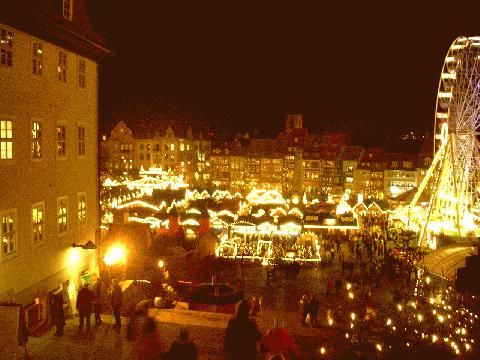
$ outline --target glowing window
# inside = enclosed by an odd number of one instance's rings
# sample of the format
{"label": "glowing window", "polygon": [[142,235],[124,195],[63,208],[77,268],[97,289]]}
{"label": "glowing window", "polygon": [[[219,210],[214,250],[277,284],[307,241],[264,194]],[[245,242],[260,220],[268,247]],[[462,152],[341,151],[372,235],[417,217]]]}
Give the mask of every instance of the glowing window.
{"label": "glowing window", "polygon": [[67,229],[67,223],[68,201],[68,197],[64,196],[66,197],[61,197],[57,199],[57,215],[58,233],[60,234],[64,233]]}
{"label": "glowing window", "polygon": [[43,138],[42,137],[43,125],[41,122],[35,121],[33,122],[32,123],[32,159],[36,160],[37,159],[41,159],[42,157],[43,144],[42,142]]}
{"label": "glowing window", "polygon": [[32,206],[32,239],[34,244],[37,244],[43,242],[44,224],[44,203],[39,203]]}
{"label": "glowing window", "polygon": [[84,193],[79,193],[78,196],[78,225],[82,225],[86,223],[87,221],[87,217],[86,198],[86,194]]}
{"label": "glowing window", "polygon": [[13,120],[0,120],[0,160],[4,160],[13,159]]}
{"label": "glowing window", "polygon": [[57,128],[57,158],[65,158],[66,156],[66,129],[65,125],[58,125]]}
{"label": "glowing window", "polygon": [[11,254],[15,252],[17,248],[17,238],[18,240],[17,231],[17,227],[16,212],[13,210],[9,210],[11,211],[4,212],[0,214],[0,237],[2,245],[2,254],[7,255]]}
{"label": "glowing window", "polygon": [[0,66],[5,66],[9,67],[13,65],[13,32],[3,28],[1,28],[0,31]]}
{"label": "glowing window", "polygon": [[64,51],[59,51],[58,55],[58,59],[57,74],[58,81],[62,82],[66,82],[67,80],[67,55]]}
{"label": "glowing window", "polygon": [[37,75],[41,76],[42,75],[43,65],[43,43],[36,41],[32,43],[32,74]]}

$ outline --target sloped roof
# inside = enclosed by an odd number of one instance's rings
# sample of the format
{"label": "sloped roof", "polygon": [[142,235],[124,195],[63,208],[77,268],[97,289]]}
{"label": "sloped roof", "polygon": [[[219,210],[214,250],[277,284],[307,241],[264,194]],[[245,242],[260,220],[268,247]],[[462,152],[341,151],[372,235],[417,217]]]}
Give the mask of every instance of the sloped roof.
{"label": "sloped roof", "polygon": [[425,266],[431,273],[451,280],[455,279],[457,269],[465,266],[466,257],[475,254],[475,248],[465,244],[462,245],[456,244],[447,246],[434,250],[428,254],[419,262],[419,266]]}
{"label": "sloped roof", "polygon": [[[403,193],[398,195],[398,196],[390,198],[389,200],[409,204],[413,199],[419,188],[415,187]],[[430,196],[427,191],[424,191],[420,196],[418,202],[429,202],[430,200]]]}

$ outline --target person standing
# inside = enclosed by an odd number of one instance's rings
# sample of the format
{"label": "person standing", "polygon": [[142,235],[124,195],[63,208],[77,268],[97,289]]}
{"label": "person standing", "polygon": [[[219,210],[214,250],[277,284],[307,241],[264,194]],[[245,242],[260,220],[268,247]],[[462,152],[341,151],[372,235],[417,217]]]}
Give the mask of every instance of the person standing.
{"label": "person standing", "polygon": [[101,314],[103,306],[104,298],[105,294],[104,293],[103,279],[99,277],[93,287],[93,291],[95,295],[95,300],[93,305],[95,317],[95,324],[98,325],[103,322],[101,318]]}
{"label": "person standing", "polygon": [[257,360],[258,343],[262,340],[262,336],[254,320],[249,319],[250,306],[249,301],[243,300],[238,304],[235,316],[229,320],[225,333],[224,344],[224,351],[226,356],[226,360]]}
{"label": "person standing", "polygon": [[306,320],[308,312],[309,302],[308,297],[305,293],[301,298],[299,302],[300,316],[301,321],[301,325],[304,326],[306,325]]}
{"label": "person standing", "polygon": [[120,311],[123,299],[123,295],[122,290],[116,279],[113,279],[110,293],[111,301],[111,305],[114,317],[115,317],[115,327],[118,329],[122,328],[121,327],[121,320]]}
{"label": "person standing", "polygon": [[313,327],[317,327],[318,326],[318,322],[317,317],[318,319],[318,313],[320,305],[319,301],[315,293],[310,300],[309,309],[311,326]]}
{"label": "person standing", "polygon": [[79,290],[77,298],[76,304],[79,314],[79,329],[82,333],[83,329],[84,322],[86,322],[86,328],[87,332],[90,332],[90,318],[92,310],[92,302],[94,301],[95,297],[94,293],[89,289],[89,284],[85,283],[83,287]]}
{"label": "person standing", "polygon": [[60,337],[63,335],[63,331],[65,323],[63,303],[63,295],[61,292],[57,292],[51,295],[51,311],[53,324],[56,326],[55,336]]}

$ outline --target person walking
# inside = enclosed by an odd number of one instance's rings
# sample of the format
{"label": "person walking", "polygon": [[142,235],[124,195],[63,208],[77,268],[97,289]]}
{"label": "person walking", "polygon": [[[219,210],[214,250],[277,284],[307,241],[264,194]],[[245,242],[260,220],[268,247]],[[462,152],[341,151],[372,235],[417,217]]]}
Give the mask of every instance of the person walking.
{"label": "person walking", "polygon": [[258,344],[262,340],[262,335],[259,330],[255,321],[249,318],[250,306],[248,301],[242,300],[237,307],[235,316],[229,320],[225,333],[224,344],[224,349],[226,360],[257,360]]}
{"label": "person walking", "polygon": [[300,314],[301,320],[301,324],[302,326],[306,326],[306,320],[308,312],[309,302],[308,297],[305,293],[301,298],[299,302]]}
{"label": "person walking", "polygon": [[95,325],[98,325],[102,323],[101,314],[103,306],[104,298],[105,297],[104,290],[103,279],[99,277],[93,287],[93,291],[95,295],[95,300],[93,305],[94,311],[95,321]]}
{"label": "person walking", "polygon": [[123,299],[123,295],[122,290],[116,279],[113,279],[111,288],[110,293],[111,305],[113,313],[115,320],[115,328],[120,331],[121,325],[121,320],[120,311]]}
{"label": "person walking", "polygon": [[92,302],[94,301],[95,297],[94,293],[89,289],[89,284],[85,283],[83,287],[79,291],[77,297],[76,306],[78,310],[79,314],[79,331],[83,333],[83,326],[86,322],[86,331],[90,333],[90,318],[92,310]]}
{"label": "person walking", "polygon": [[174,340],[164,358],[164,360],[197,360],[198,356],[198,351],[196,346],[193,340],[189,336],[189,331],[185,328],[181,328],[179,334],[179,336]]}
{"label": "person walking", "polygon": [[157,330],[156,321],[152,318],[148,317],[144,325],[143,331],[138,340],[138,344],[139,348],[136,350],[136,354],[132,357],[136,359],[137,357],[141,360],[162,360],[164,357],[165,349],[165,345],[161,340]]}

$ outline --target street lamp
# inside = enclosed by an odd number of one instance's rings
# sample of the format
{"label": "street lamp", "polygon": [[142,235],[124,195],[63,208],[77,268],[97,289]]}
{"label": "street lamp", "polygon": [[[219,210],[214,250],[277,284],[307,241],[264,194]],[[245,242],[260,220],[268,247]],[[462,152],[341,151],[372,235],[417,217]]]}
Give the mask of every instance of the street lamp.
{"label": "street lamp", "polygon": [[159,260],[158,263],[158,265],[160,269],[164,269],[165,263],[163,260]]}

